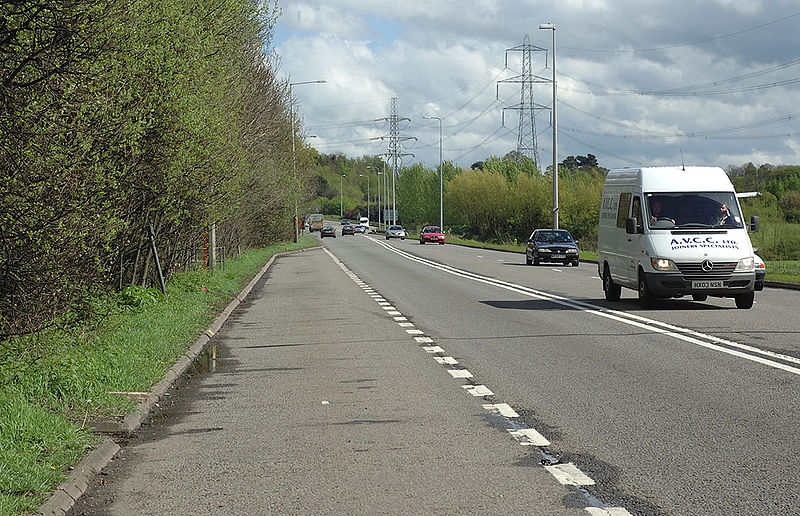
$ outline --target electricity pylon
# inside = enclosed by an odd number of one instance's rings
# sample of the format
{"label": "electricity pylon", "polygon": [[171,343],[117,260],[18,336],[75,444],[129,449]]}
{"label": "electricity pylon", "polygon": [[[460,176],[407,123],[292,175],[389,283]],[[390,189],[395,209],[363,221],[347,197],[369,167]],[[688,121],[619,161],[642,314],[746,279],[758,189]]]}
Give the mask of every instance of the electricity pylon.
{"label": "electricity pylon", "polygon": [[548,109],[547,106],[535,103],[533,93],[533,84],[551,82],[547,79],[534,75],[532,71],[532,65],[531,52],[546,52],[545,48],[534,45],[529,42],[529,36],[526,35],[522,44],[506,50],[505,59],[506,68],[508,64],[508,52],[522,52],[522,73],[517,76],[498,81],[497,91],[499,100],[499,83],[519,83],[521,87],[519,104],[503,108],[503,126],[505,126],[505,110],[519,110],[519,116],[517,152],[518,159],[524,156],[532,158],[538,169],[539,163],[535,117],[537,112]]}

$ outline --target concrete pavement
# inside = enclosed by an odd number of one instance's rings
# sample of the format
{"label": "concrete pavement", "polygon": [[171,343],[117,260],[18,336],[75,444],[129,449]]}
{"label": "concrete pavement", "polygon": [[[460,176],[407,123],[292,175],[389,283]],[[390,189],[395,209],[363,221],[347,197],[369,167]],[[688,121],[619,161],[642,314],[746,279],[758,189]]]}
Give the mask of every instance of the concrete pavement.
{"label": "concrete pavement", "polygon": [[610,514],[601,509],[586,510],[587,502],[578,487],[560,484],[542,465],[540,449],[509,433],[515,423],[495,406],[493,398],[470,395],[470,378],[461,378],[456,359],[436,350],[434,342],[426,342],[426,329],[414,326],[412,317],[394,312],[391,300],[380,297],[322,249],[280,257],[212,340],[217,358],[207,360],[165,397],[149,422],[122,444],[119,453],[72,509],[72,515],[249,514],[497,514],[513,512],[528,514]]}

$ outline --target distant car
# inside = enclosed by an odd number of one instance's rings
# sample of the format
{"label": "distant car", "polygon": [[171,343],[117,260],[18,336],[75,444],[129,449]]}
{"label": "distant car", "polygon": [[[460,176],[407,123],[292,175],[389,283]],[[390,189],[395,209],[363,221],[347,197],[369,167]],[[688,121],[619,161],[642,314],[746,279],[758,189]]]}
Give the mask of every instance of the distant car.
{"label": "distant car", "polygon": [[354,232],[363,234],[366,233],[366,227],[362,225],[359,224],[354,226]]}
{"label": "distant car", "polygon": [[392,226],[389,226],[385,233],[386,239],[397,238],[404,240],[406,236],[406,231],[401,227],[403,226],[396,225]]}
{"label": "distant car", "polygon": [[350,224],[350,223],[349,219],[342,219],[341,221],[341,225],[346,225]]}
{"label": "distant car", "polygon": [[427,242],[436,243],[443,245],[445,244],[445,236],[439,226],[425,226],[422,230],[420,234],[420,244],[423,244]]}
{"label": "distant car", "polygon": [[567,265],[580,266],[578,243],[574,241],[571,235],[568,231],[560,229],[535,229],[529,238],[526,248],[526,264],[531,265],[537,265],[542,262],[559,262]]}
{"label": "distant car", "polygon": [[766,271],[765,263],[763,261],[758,255],[754,253],[755,271],[755,282],[754,289],[757,291],[762,291],[764,287],[764,283]]}
{"label": "distant car", "polygon": [[354,227],[351,225],[344,225],[346,226],[342,226],[341,231],[343,236],[346,235],[352,235],[356,232]]}
{"label": "distant car", "polygon": [[336,238],[336,233],[334,228],[330,226],[326,226],[324,227],[323,227],[320,233],[320,237],[323,238],[327,236],[330,237]]}

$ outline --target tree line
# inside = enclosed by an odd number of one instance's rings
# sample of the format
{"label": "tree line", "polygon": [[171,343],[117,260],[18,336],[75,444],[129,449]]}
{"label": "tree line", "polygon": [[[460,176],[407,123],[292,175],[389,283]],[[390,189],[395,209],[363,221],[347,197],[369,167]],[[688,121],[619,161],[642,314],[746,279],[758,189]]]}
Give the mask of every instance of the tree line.
{"label": "tree line", "polygon": [[154,269],[148,234],[150,226],[155,231],[158,252],[167,275],[184,266],[206,243],[208,227],[216,225],[219,247],[236,250],[291,238],[294,202],[313,193],[311,178],[304,173],[309,154],[300,146],[297,180],[292,173],[288,86],[277,77],[277,61],[269,49],[278,6],[249,0],[1,0],[0,5],[0,297],[0,339],[34,332],[57,320],[83,317],[91,309],[93,297],[129,284],[153,285]]}
{"label": "tree line", "polygon": [[[512,151],[502,157],[491,156],[462,169],[449,162],[443,163],[444,225],[449,232],[465,237],[500,243],[525,242],[534,228],[552,226],[552,166],[541,171],[531,159]],[[763,258],[771,260],[795,260],[800,258],[800,166],[746,165],[740,167],[730,166],[727,170],[737,192],[757,191],[759,196],[741,200],[746,216],[759,215],[762,219],[762,231],[751,236]],[[567,156],[559,165],[559,225],[572,233],[586,249],[596,249],[599,205],[607,169],[601,166],[593,154],[582,156]],[[373,222],[377,222],[377,205],[375,199],[377,177],[374,172],[382,169],[380,158],[368,157],[352,159],[340,155],[316,155],[317,193],[315,208],[329,214],[338,214],[342,202],[345,217],[367,214],[367,198],[364,177],[372,170],[371,213]],[[395,181],[399,222],[410,228],[439,223],[439,170],[417,163],[403,168]]]}

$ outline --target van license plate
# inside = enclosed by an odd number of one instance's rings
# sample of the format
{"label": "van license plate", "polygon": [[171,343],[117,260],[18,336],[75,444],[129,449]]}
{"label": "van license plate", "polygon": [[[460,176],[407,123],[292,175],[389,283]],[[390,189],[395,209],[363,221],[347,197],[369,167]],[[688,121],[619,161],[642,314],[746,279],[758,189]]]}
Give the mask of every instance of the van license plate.
{"label": "van license plate", "polygon": [[692,289],[708,289],[723,288],[723,281],[692,281]]}

